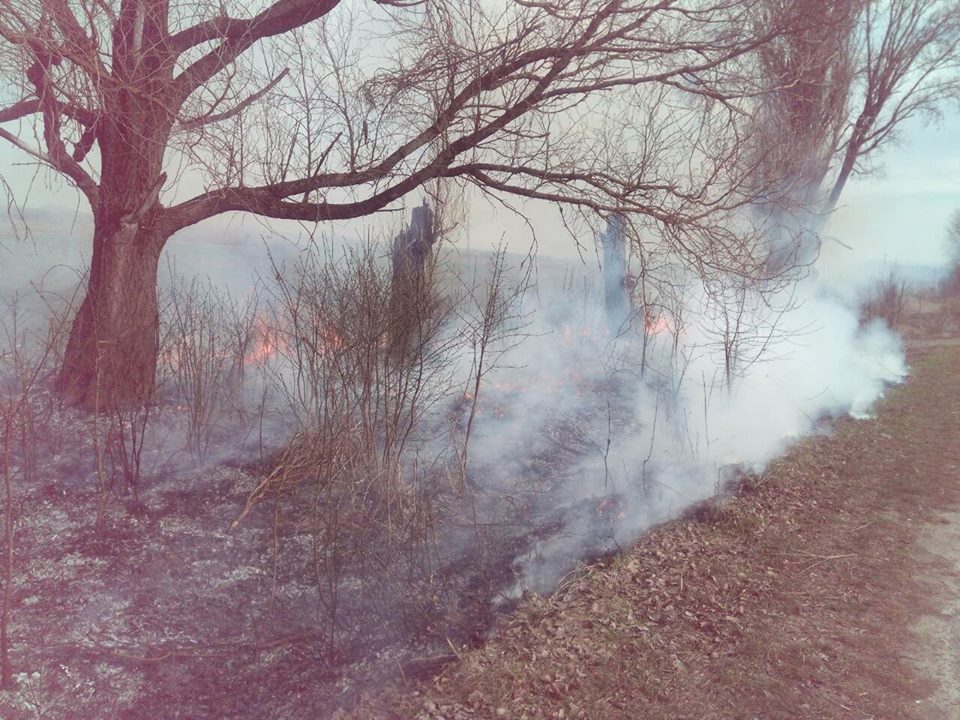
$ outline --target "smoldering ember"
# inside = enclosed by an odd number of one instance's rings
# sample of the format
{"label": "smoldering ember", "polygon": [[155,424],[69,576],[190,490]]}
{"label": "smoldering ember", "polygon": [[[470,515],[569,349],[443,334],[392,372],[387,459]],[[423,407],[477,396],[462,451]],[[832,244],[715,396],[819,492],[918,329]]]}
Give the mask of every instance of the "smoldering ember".
{"label": "smoldering ember", "polygon": [[699,718],[960,717],[955,593],[960,591],[960,417],[960,131],[960,3],[956,0],[178,0],[0,0],[0,179],[8,213],[0,237],[0,549],[0,718]]}

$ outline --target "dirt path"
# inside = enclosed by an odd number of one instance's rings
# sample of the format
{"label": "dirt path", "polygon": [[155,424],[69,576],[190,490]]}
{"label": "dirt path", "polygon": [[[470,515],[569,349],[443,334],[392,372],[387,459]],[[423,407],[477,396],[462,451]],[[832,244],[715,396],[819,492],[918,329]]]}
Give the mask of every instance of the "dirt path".
{"label": "dirt path", "polygon": [[916,672],[935,681],[936,685],[930,697],[920,703],[931,717],[960,718],[960,512],[952,510],[938,513],[934,519],[923,528],[918,539],[918,547],[935,561],[927,576],[931,582],[940,584],[931,612],[921,615],[911,627],[916,635],[912,663]]}
{"label": "dirt path", "polygon": [[497,718],[684,719],[889,718],[960,719],[960,347],[942,346],[913,351],[914,377],[885,401],[874,421],[837,420],[831,435],[804,440],[760,477],[747,479],[733,496],[702,506],[682,519],[656,529],[608,567],[583,570],[550,599],[528,598],[484,647],[462,651],[461,658],[432,681],[379,690],[346,717],[442,719]]}
{"label": "dirt path", "polygon": [[[918,575],[932,590],[928,613],[921,614],[910,628],[914,634],[914,657],[910,660],[917,675],[933,680],[934,686],[930,696],[918,702],[923,716],[960,719],[960,510],[956,502],[956,488],[960,483],[960,397],[955,396],[951,407],[942,407],[949,432],[942,448],[935,435],[927,439],[933,453],[943,450],[938,469],[945,484],[941,489],[945,497],[943,502],[938,503],[936,497],[931,499],[931,506],[937,509],[922,522],[915,543],[918,559]],[[952,365],[954,377],[960,373],[960,351],[955,349],[960,343],[960,338],[957,342],[928,346],[941,349],[941,353],[930,358],[944,357],[948,366]],[[944,353],[943,348],[955,348]]]}

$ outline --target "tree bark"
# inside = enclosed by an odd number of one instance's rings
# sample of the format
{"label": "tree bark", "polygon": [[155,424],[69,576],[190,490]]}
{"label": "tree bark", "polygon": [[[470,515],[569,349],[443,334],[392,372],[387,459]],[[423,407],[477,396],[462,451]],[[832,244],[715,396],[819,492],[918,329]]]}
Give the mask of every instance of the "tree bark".
{"label": "tree bark", "polygon": [[843,161],[821,213],[826,216],[830,214],[836,209],[841,195],[847,183],[853,172],[866,140],[866,135],[876,119],[877,113],[873,106],[868,105],[856,120],[852,134],[845,148]]}
{"label": "tree bark", "polygon": [[157,293],[157,274],[159,258],[167,237],[149,222],[138,225],[116,222],[105,226],[98,222],[95,228],[92,260],[87,292],[72,326],[58,381],[61,392],[68,403],[92,410],[107,410],[148,402],[153,395],[157,365],[159,316]]}
{"label": "tree bark", "polygon": [[841,195],[853,171],[859,151],[859,145],[853,145],[851,140],[851,144],[845,153],[844,160],[822,210],[822,214],[826,216],[830,214],[836,209]]}
{"label": "tree bark", "polygon": [[426,310],[424,303],[429,294],[431,259],[434,244],[437,240],[434,213],[425,201],[422,206],[413,208],[409,228],[394,239],[391,257],[392,263],[392,277],[390,302],[392,321],[392,345],[394,354],[398,357],[404,357],[417,342],[417,331],[423,320],[423,314]]}
{"label": "tree bark", "polygon": [[164,158],[178,107],[168,87],[174,67],[162,56],[163,39],[166,35],[166,3],[162,0],[145,3],[124,2],[114,33],[115,46],[112,73],[119,82],[108,94],[110,104],[95,129],[100,156],[100,183],[93,208],[94,224],[93,250],[86,295],[74,319],[59,376],[59,388],[66,402],[91,410],[113,410],[150,402],[155,389],[158,348],[159,313],[157,295],[157,272],[160,253],[173,230],[164,222],[165,214],[158,197],[167,177],[163,172]]}

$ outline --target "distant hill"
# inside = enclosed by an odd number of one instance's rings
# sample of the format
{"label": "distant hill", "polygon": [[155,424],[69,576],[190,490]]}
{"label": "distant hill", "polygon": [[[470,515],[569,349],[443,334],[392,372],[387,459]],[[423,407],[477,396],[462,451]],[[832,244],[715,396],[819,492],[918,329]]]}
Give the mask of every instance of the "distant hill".
{"label": "distant hill", "polygon": [[877,278],[887,277],[892,273],[904,281],[909,285],[916,288],[934,287],[948,274],[949,270],[946,266],[938,265],[925,265],[894,263],[878,261],[865,264],[870,276]]}

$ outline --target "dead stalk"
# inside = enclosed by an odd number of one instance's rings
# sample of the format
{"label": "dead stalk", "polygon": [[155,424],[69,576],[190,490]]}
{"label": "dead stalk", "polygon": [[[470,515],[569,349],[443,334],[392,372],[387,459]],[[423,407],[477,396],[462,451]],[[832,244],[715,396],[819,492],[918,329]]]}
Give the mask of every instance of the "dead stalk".
{"label": "dead stalk", "polygon": [[8,411],[5,415],[4,422],[3,449],[4,479],[4,584],[2,602],[2,611],[0,611],[0,683],[3,689],[12,689],[14,685],[12,667],[9,655],[9,640],[8,633],[13,571],[13,499],[12,476],[10,465],[10,438],[12,433],[13,413]]}

